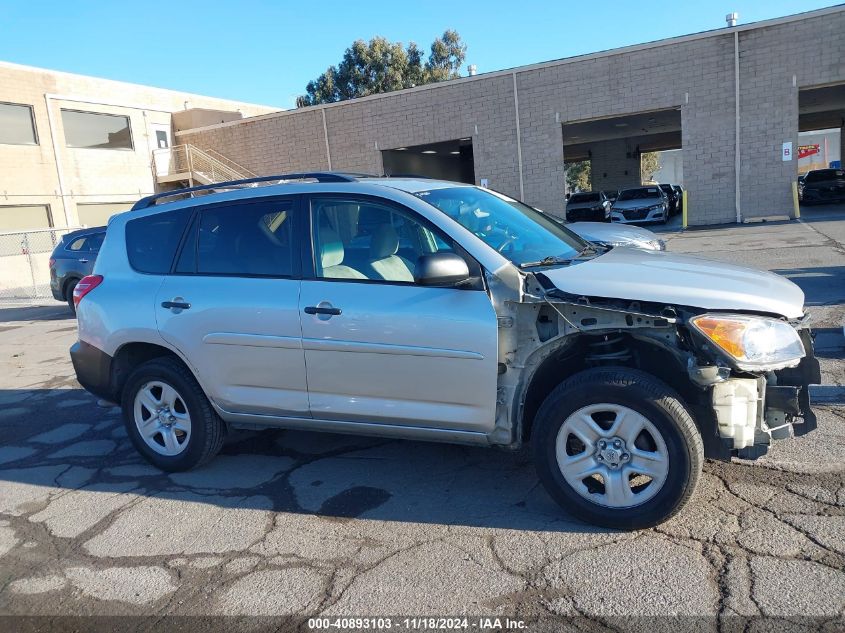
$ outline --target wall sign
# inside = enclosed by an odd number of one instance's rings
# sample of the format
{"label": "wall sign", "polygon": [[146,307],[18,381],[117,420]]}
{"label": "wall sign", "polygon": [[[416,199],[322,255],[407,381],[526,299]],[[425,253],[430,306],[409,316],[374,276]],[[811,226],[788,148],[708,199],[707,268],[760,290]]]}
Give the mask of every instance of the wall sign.
{"label": "wall sign", "polygon": [[786,162],[792,160],[793,148],[793,144],[790,140],[790,142],[784,142],[782,146],[782,161]]}

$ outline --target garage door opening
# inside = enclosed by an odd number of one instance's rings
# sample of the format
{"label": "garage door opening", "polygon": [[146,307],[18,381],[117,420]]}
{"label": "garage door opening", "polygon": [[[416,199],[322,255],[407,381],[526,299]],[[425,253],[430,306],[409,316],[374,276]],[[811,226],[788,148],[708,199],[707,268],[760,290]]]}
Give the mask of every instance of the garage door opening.
{"label": "garage door opening", "polygon": [[385,175],[393,177],[410,176],[432,178],[474,184],[475,180],[472,139],[464,138],[430,144],[401,147],[382,151],[382,156]]}
{"label": "garage door opening", "polygon": [[613,117],[567,122],[563,124],[564,161],[567,175],[567,193],[582,190],[578,183],[586,181],[583,172],[588,172],[589,188],[594,191],[603,191],[614,194],[621,189],[636,187],[644,183],[656,182],[683,185],[681,130],[681,114],[678,108]]}
{"label": "garage door opening", "polygon": [[845,137],[845,84],[804,89],[799,91],[799,142],[795,152],[798,175],[802,176],[811,170],[835,168],[842,168],[842,144]]}

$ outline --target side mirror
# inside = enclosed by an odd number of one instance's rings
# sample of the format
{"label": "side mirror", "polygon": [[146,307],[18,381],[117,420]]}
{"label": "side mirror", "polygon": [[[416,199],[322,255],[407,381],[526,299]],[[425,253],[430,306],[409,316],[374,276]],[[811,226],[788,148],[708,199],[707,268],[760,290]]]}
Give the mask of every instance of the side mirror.
{"label": "side mirror", "polygon": [[565,195],[565,199],[568,200],[569,200],[571,195],[570,193],[566,193]]}
{"label": "side mirror", "polygon": [[453,253],[443,252],[419,256],[415,271],[415,282],[424,286],[439,286],[443,287],[454,286],[469,279],[470,275],[468,265],[462,257]]}

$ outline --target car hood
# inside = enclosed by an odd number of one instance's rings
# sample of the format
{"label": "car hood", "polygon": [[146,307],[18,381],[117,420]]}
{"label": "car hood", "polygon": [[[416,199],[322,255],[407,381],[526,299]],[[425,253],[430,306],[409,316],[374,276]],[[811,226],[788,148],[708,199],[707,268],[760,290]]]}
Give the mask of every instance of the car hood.
{"label": "car hood", "polygon": [[572,266],[542,270],[539,274],[544,275],[555,287],[568,294],[697,307],[707,310],[742,311],[777,314],[792,319],[803,315],[804,293],[798,286],[786,279],[775,274],[687,255],[622,247],[617,247],[602,255]]}
{"label": "car hood", "polygon": [[614,223],[590,222],[575,222],[566,224],[568,228],[587,241],[609,244],[617,244],[621,242],[644,243],[658,240],[657,235],[646,229],[634,226]]}
{"label": "car hood", "polygon": [[613,210],[636,209],[645,208],[662,204],[662,198],[651,198],[645,199],[639,198],[641,199],[635,199],[619,201],[620,200],[615,201],[612,206]]}
{"label": "car hood", "polygon": [[595,207],[602,207],[602,201],[594,201],[592,202],[569,202],[566,206],[567,210],[580,209],[591,209]]}

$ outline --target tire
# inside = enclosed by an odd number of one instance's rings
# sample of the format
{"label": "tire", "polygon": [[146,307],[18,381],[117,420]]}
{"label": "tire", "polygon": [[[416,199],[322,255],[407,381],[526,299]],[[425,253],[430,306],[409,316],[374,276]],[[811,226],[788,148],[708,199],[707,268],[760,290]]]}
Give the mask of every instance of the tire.
{"label": "tire", "polygon": [[[220,451],[225,436],[226,428],[193,375],[182,362],[174,358],[158,358],[144,363],[131,373],[123,390],[121,403],[126,430],[134,446],[150,463],[164,471],[175,472],[188,470],[208,462]],[[160,417],[152,410],[157,407],[163,412]],[[176,392],[174,397],[167,387]],[[142,436],[141,427],[147,432]]]}
{"label": "tire", "polygon": [[[580,520],[605,527],[629,530],[648,528],[665,521],[680,511],[690,498],[700,477],[704,456],[702,437],[689,412],[677,394],[663,382],[642,371],[623,368],[597,368],[580,372],[558,385],[542,404],[535,418],[531,443],[534,462],[541,482],[556,502]],[[648,469],[655,475],[651,479],[639,473]],[[589,434],[593,430],[599,431],[591,444]],[[614,438],[618,438],[622,448],[613,447]],[[636,432],[643,419],[649,425]],[[600,450],[604,441],[608,450]]]}
{"label": "tire", "polygon": [[65,291],[65,300],[68,304],[69,308],[74,315],[76,314],[76,310],[75,305],[73,299],[73,293],[77,284],[79,280],[77,279],[73,279],[66,284]]}

